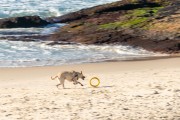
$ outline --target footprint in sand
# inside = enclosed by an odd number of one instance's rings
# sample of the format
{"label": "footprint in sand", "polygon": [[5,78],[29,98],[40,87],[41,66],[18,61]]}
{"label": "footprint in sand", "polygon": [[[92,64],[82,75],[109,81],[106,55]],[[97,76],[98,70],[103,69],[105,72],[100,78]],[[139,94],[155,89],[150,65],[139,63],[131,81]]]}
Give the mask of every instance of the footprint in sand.
{"label": "footprint in sand", "polygon": [[13,115],[11,114],[7,114],[6,117],[11,116]]}
{"label": "footprint in sand", "polygon": [[3,113],[7,112],[8,111],[2,110],[0,112]]}
{"label": "footprint in sand", "polygon": [[180,92],[180,89],[174,89],[173,92]]}

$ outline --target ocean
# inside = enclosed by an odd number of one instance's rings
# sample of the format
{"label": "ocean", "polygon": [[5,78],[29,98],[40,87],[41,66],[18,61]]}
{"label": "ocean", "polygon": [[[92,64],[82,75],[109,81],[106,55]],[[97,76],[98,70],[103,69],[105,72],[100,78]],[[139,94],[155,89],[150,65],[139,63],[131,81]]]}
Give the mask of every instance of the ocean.
{"label": "ocean", "polygon": [[[43,66],[50,66],[66,64],[73,64],[86,63],[107,61],[116,60],[124,60],[142,57],[156,56],[157,54],[147,51],[141,48],[134,48],[129,46],[113,45],[84,45],[80,44],[70,45],[53,45],[55,46],[46,45],[49,41],[37,40],[39,41],[28,42],[8,40],[8,36],[18,37],[27,35],[31,36],[36,35],[44,35],[53,33],[55,30],[64,25],[65,24],[52,24],[54,25],[49,25],[42,28],[22,28],[4,29],[0,29],[0,67],[20,67]],[[58,0],[0,0],[0,19],[4,18],[21,16],[30,15],[38,15],[43,18],[54,16],[59,16],[67,13],[76,11],[81,9],[112,2],[116,1],[118,0]]]}

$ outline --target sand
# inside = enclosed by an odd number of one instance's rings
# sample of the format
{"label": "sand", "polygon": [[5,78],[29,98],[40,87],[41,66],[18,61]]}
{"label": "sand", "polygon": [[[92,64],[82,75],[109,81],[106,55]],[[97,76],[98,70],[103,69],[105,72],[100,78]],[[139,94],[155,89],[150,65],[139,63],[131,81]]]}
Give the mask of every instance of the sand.
{"label": "sand", "polygon": [[[129,61],[113,62],[97,63],[49,67],[40,67],[18,68],[0,68],[0,120],[180,120],[180,58],[172,58],[170,59],[147,60],[143,61]],[[66,89],[62,89],[62,87],[56,88],[57,80],[53,81],[49,78],[54,75],[55,75],[59,72],[65,71],[66,70],[72,71],[71,70],[82,71],[86,77],[85,81],[80,80],[84,85],[83,87],[79,85],[74,85],[67,81],[65,84]],[[98,88],[94,88],[89,85],[89,79],[95,76],[101,80],[100,86]]]}

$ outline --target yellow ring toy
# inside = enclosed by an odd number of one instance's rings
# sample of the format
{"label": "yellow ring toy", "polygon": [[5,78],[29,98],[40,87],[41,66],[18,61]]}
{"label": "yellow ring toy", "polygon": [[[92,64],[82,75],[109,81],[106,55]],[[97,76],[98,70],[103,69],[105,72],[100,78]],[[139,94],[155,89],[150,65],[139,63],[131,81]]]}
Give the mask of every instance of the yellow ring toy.
{"label": "yellow ring toy", "polygon": [[[99,78],[95,77],[94,77],[90,79],[90,85],[93,87],[98,87],[100,83],[100,82]],[[92,84],[92,80],[97,80],[99,82],[95,85]]]}

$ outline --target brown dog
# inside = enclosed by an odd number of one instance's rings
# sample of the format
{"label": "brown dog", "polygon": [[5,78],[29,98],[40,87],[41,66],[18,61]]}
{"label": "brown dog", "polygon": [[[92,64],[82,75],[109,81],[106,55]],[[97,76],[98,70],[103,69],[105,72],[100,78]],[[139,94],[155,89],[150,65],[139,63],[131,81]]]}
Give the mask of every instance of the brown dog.
{"label": "brown dog", "polygon": [[80,78],[83,80],[85,79],[85,77],[82,72],[81,70],[81,73],[75,71],[69,72],[70,71],[66,71],[62,72],[62,73],[55,76],[56,77],[51,77],[52,80],[55,80],[57,77],[60,83],[56,85],[58,87],[60,85],[64,86],[62,87],[65,88],[64,85],[65,80],[68,80],[69,82],[73,82],[74,86],[76,84],[80,84],[82,86],[84,85],[77,80]]}

